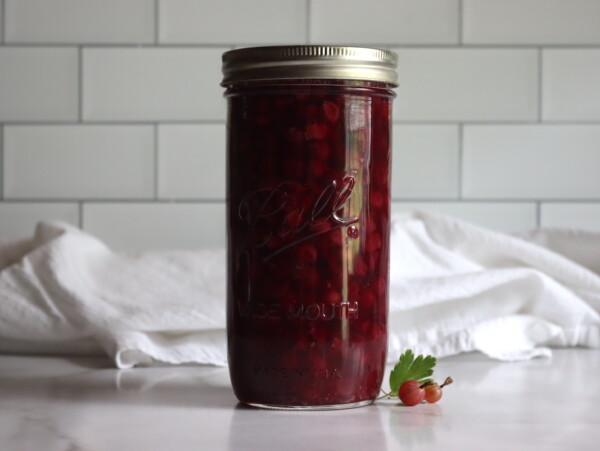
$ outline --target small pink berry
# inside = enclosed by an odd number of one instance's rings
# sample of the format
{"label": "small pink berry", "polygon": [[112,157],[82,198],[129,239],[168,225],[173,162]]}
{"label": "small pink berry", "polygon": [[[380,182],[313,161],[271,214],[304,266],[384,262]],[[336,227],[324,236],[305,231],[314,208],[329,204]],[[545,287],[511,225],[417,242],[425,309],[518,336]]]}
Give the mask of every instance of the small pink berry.
{"label": "small pink berry", "polygon": [[370,217],[367,226],[367,232],[368,234],[375,233],[378,231],[379,227],[376,220],[372,217]]}
{"label": "small pink berry", "polygon": [[307,104],[304,111],[304,116],[306,121],[314,120],[317,114],[318,110],[317,106],[313,104]]}
{"label": "small pink berry", "polygon": [[362,291],[361,295],[361,304],[365,307],[369,307],[373,305],[374,305],[376,298],[375,294],[370,290],[366,289]]}
{"label": "small pink berry", "polygon": [[398,395],[400,399],[405,405],[410,406],[414,406],[421,403],[424,399],[425,395],[425,391],[421,387],[420,382],[414,380],[410,380],[403,383],[400,387],[398,391]]}
{"label": "small pink berry", "polygon": [[384,194],[378,191],[372,191],[371,193],[370,200],[371,204],[376,208],[378,208],[378,209],[383,207],[385,203],[385,198]]}
{"label": "small pink berry", "polygon": [[326,294],[325,299],[326,303],[331,304],[339,304],[341,300],[341,296],[339,292],[335,290],[329,290]]}
{"label": "small pink berry", "polygon": [[307,139],[314,139],[316,140],[326,138],[328,129],[326,125],[321,123],[317,123],[313,122],[306,125],[305,131]]}
{"label": "small pink berry", "polygon": [[298,279],[308,287],[312,288],[316,287],[319,281],[319,273],[313,268],[307,267],[299,270]]}
{"label": "small pink berry", "polygon": [[359,254],[354,260],[354,266],[353,264],[354,273],[358,276],[362,276],[360,277],[367,275],[369,269],[367,264],[364,259]]}
{"label": "small pink berry", "polygon": [[333,244],[337,246],[341,246],[343,243],[342,234],[340,230],[334,230],[330,233],[330,237]]}
{"label": "small pink berry", "polygon": [[365,250],[368,252],[372,252],[381,248],[382,242],[381,236],[376,233],[374,233],[369,235],[368,234],[365,246]]}
{"label": "small pink berry", "polygon": [[304,243],[299,246],[298,251],[298,255],[301,260],[307,263],[313,263],[317,260],[318,254],[316,247],[313,245],[308,243]]}
{"label": "small pink berry", "polygon": [[354,239],[358,238],[359,234],[357,227],[353,225],[352,225],[350,226],[349,226],[347,231],[348,237]]}
{"label": "small pink berry", "polygon": [[329,101],[325,101],[323,104],[323,110],[324,114],[328,121],[334,123],[338,120],[339,116],[340,113],[339,108],[334,102]]}
{"label": "small pink berry", "polygon": [[292,228],[296,228],[300,226],[303,222],[303,215],[301,211],[295,210],[296,211],[291,211],[286,217],[286,221],[288,225]]}
{"label": "small pink berry", "polygon": [[325,173],[326,169],[327,169],[325,164],[320,160],[315,160],[311,162],[310,167],[310,171],[312,176],[316,178],[320,178]]}

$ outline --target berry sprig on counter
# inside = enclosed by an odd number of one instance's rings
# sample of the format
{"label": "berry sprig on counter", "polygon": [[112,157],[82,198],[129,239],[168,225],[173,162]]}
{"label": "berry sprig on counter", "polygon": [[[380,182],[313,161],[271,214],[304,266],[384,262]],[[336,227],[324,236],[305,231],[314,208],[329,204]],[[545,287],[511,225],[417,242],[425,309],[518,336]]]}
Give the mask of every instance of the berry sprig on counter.
{"label": "berry sprig on counter", "polygon": [[425,356],[420,355],[415,358],[413,351],[409,349],[402,354],[391,373],[389,378],[390,392],[385,392],[379,399],[385,398],[398,397],[406,406],[413,406],[425,401],[429,403],[434,403],[440,400],[442,396],[442,389],[453,382],[452,377],[447,377],[443,384],[439,385],[430,378],[433,374],[433,369],[436,365],[437,359],[430,355]]}

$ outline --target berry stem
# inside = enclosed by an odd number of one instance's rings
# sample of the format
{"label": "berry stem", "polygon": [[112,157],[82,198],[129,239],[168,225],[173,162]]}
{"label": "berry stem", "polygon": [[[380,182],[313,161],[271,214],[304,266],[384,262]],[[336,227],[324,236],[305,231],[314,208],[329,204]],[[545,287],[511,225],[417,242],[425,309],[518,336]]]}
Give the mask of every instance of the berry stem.
{"label": "berry stem", "polygon": [[444,382],[440,387],[441,388],[442,388],[447,385],[449,385],[454,382],[452,378],[451,377],[447,377]]}
{"label": "berry stem", "polygon": [[382,390],[381,390],[383,393],[384,394],[375,399],[378,400],[380,400],[386,398],[390,399],[388,398],[392,397],[393,393],[391,392],[388,393]]}

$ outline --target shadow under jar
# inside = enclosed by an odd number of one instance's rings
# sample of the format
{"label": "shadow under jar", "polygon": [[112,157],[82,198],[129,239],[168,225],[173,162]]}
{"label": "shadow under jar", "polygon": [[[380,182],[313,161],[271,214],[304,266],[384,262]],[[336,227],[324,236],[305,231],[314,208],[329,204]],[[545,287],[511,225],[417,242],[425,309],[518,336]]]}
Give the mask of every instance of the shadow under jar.
{"label": "shadow under jar", "polygon": [[386,50],[330,46],[280,46],[232,50],[223,55],[223,84],[228,102],[227,136],[228,268],[227,328],[229,368],[235,394],[241,402],[255,406],[284,409],[337,409],[368,405],[378,396],[385,368],[387,341],[390,203],[391,106],[396,85],[396,54]]}

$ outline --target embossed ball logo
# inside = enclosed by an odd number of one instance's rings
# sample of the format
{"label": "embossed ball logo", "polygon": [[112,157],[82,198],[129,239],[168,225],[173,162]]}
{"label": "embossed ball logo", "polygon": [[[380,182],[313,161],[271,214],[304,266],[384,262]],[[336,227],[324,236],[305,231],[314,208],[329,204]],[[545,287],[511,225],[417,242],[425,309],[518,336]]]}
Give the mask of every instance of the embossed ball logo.
{"label": "embossed ball logo", "polygon": [[317,196],[307,197],[304,185],[291,181],[285,181],[272,188],[263,188],[247,193],[241,200],[238,210],[239,217],[247,226],[247,234],[243,249],[258,249],[265,250],[261,261],[266,262],[285,251],[317,236],[358,222],[358,216],[343,216],[343,212],[352,194],[356,180],[351,176],[346,176],[340,181],[332,180],[324,186]]}

